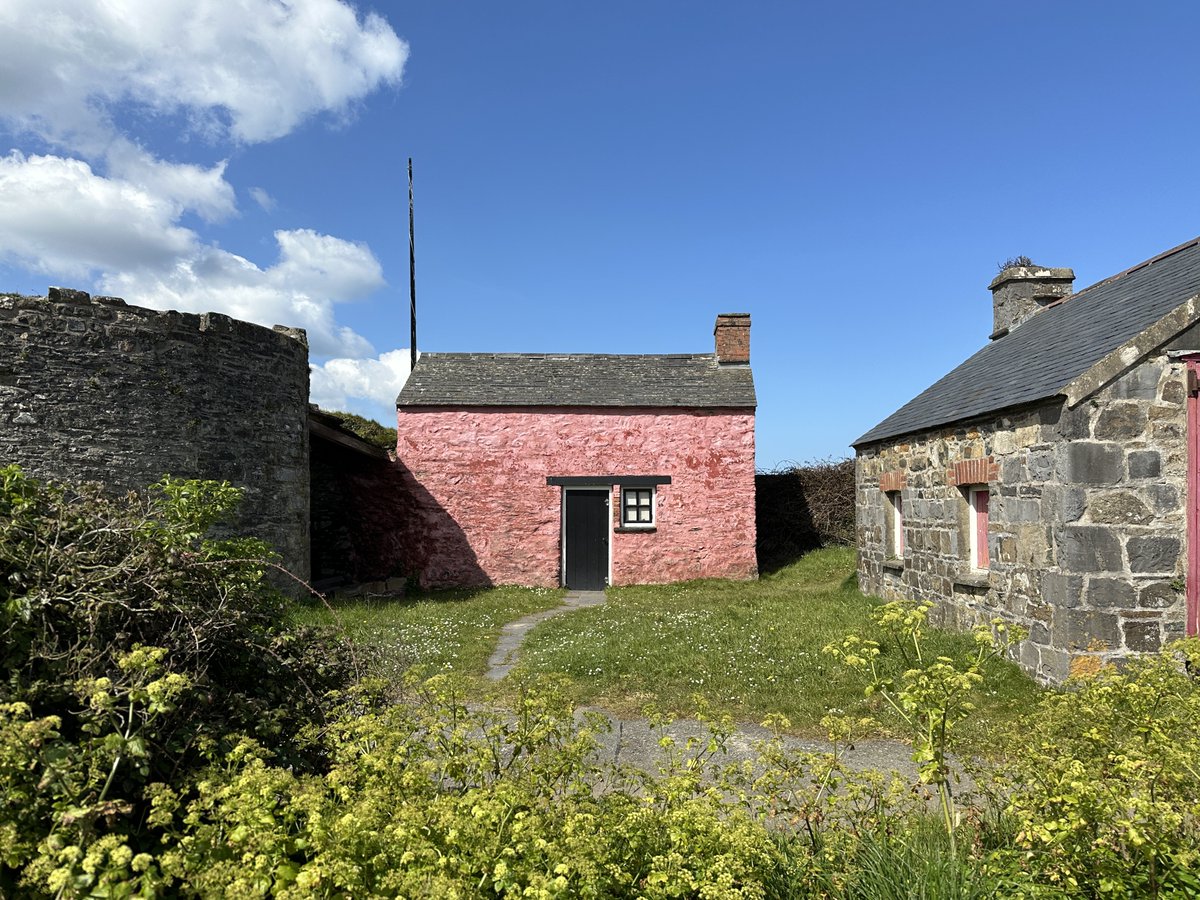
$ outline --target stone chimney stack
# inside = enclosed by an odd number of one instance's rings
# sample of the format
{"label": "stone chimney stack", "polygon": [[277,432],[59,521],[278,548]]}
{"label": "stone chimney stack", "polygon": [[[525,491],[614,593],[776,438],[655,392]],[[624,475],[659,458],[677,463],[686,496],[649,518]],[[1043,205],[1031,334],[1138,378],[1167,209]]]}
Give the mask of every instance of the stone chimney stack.
{"label": "stone chimney stack", "polygon": [[715,354],[718,363],[722,365],[748,365],[750,361],[750,327],[751,321],[749,313],[727,313],[717,315],[714,332],[715,342]]}
{"label": "stone chimney stack", "polygon": [[1069,268],[1049,268],[1033,265],[1006,266],[990,283],[989,288],[993,295],[994,327],[991,339],[996,340],[1007,334],[1049,305],[1071,295],[1075,272]]}

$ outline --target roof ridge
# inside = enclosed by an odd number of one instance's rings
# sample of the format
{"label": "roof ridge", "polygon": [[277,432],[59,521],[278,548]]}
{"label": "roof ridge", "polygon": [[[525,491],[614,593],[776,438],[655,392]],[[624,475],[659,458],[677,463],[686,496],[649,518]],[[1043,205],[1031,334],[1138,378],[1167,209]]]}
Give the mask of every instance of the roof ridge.
{"label": "roof ridge", "polygon": [[1190,299],[1200,295],[1200,237],[1175,246],[1093,285],[1071,297],[1084,299],[1077,304],[1065,300],[1032,317],[1004,339],[987,344],[853,442],[856,447],[985,415],[1020,405],[1038,403],[1063,393],[1103,360],[1150,329]]}
{"label": "roof ridge", "polygon": [[641,359],[708,359],[715,358],[715,353],[629,353],[623,354],[584,352],[532,351],[524,352],[501,352],[491,351],[469,352],[444,352],[422,351],[422,356],[440,357],[510,359],[531,358],[568,358]]}
{"label": "roof ridge", "polygon": [[1113,275],[1107,277],[1076,292],[1072,293],[1053,303],[1047,305],[1045,309],[1055,308],[1079,297],[1091,290],[1116,281],[1157,263],[1192,247],[1200,243],[1200,235],[1160,253],[1151,258],[1138,263]]}

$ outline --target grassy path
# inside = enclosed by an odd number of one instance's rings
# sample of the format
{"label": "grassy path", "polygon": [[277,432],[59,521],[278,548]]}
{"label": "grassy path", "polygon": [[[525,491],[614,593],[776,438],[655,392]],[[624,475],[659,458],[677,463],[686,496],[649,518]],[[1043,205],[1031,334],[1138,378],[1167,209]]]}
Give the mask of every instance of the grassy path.
{"label": "grassy path", "polygon": [[[757,723],[774,714],[788,718],[792,733],[820,738],[822,717],[832,712],[866,715],[878,712],[864,696],[864,679],[821,651],[851,633],[881,641],[883,667],[899,674],[906,661],[869,618],[876,601],[863,595],[855,585],[853,549],[835,548],[810,553],[796,563],[753,583],[713,580],[667,585],[609,588],[606,603],[540,622],[527,633],[513,674],[565,676],[573,700],[628,718],[641,716],[648,706],[675,717],[691,716],[700,704],[743,723]],[[393,679],[415,664],[482,677],[504,623],[559,605],[565,592],[507,587],[476,591],[441,592],[402,601],[352,601],[334,605],[342,625],[351,636],[377,651],[377,673]],[[977,701],[978,711],[963,728],[977,746],[985,748],[993,731],[1006,727],[1032,705],[1040,689],[1013,665],[997,662],[991,666]],[[927,651],[951,657],[972,652],[971,637],[934,632],[928,638]],[[307,622],[333,622],[327,609],[306,610]],[[874,733],[888,735],[886,724]]]}
{"label": "grassy path", "polygon": [[337,626],[359,645],[368,648],[374,656],[374,674],[396,680],[413,666],[423,666],[431,671],[450,671],[471,676],[483,676],[503,625],[523,616],[560,606],[566,590],[502,587],[476,590],[466,589],[432,592],[401,599],[393,598],[333,600],[327,605],[304,606],[297,611],[296,619],[304,624]]}

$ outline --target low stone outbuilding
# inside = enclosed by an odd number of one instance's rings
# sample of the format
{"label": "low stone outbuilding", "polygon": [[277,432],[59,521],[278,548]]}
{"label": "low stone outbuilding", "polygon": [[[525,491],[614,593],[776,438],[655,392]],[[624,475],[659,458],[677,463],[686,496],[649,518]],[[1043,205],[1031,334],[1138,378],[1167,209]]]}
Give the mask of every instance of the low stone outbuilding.
{"label": "low stone outbuilding", "polygon": [[692,355],[505,354],[423,353],[398,398],[398,458],[414,502],[410,542],[413,572],[425,586],[515,584],[596,589],[611,584],[667,582],[702,577],[755,578],[755,391],[749,363],[749,315],[729,314],[716,319],[716,353]]}
{"label": "low stone outbuilding", "polygon": [[887,598],[914,597],[934,601],[944,622],[963,627],[998,616],[1028,628],[1031,636],[1018,648],[1021,666],[1043,681],[1062,682],[1079,665],[1157,649],[1173,638],[1196,633],[1200,577],[1197,570],[1198,508],[1196,470],[1200,462],[1200,426],[1197,422],[1197,372],[1200,360],[1200,238],[1072,295],[1073,270],[1026,265],[1006,268],[991,282],[995,325],[990,344],[854,442],[857,453],[857,521],[860,581],[864,591]]}

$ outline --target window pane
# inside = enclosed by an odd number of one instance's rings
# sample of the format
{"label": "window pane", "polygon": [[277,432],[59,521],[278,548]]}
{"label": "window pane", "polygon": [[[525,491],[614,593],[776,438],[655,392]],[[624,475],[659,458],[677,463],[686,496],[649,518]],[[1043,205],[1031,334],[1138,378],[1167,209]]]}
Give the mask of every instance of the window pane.
{"label": "window pane", "polygon": [[623,491],[623,521],[627,524],[653,524],[653,490],[630,488]]}

